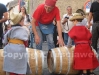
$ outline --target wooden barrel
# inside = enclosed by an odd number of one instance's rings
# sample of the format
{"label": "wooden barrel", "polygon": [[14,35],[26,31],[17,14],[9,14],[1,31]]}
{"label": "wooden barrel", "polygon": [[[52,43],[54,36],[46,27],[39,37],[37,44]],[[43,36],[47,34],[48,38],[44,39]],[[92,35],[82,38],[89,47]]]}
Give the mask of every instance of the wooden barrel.
{"label": "wooden barrel", "polygon": [[[27,52],[28,52],[28,56],[29,56],[28,62],[30,66],[32,73],[31,75],[43,75],[44,65],[44,56],[43,51],[29,48],[26,48]],[[0,75],[6,75],[6,72],[3,71],[3,50],[0,50]],[[9,75],[9,74],[8,73],[8,75]]]}
{"label": "wooden barrel", "polygon": [[72,75],[78,74],[78,71],[73,69],[73,59],[74,49],[75,47],[74,46],[71,48],[63,47],[55,48],[48,52],[47,62],[48,64],[48,68],[51,74],[53,72],[55,74],[59,74]]}
{"label": "wooden barrel", "polygon": [[29,48],[27,48],[27,50],[29,54],[29,62],[32,73],[31,75],[43,75],[44,65],[44,56],[43,51]]}
{"label": "wooden barrel", "polygon": [[6,72],[3,71],[3,51],[4,50],[0,49],[0,75],[6,75]]}

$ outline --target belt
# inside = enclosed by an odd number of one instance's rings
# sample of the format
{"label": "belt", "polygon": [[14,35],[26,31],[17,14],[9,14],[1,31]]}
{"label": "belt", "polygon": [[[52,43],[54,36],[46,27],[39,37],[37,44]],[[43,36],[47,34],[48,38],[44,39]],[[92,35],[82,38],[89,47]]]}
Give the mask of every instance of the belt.
{"label": "belt", "polygon": [[40,24],[47,25],[51,24],[53,22],[46,24],[39,22]]}
{"label": "belt", "polygon": [[77,44],[75,45],[82,44],[90,44],[92,42],[84,41],[80,41],[75,43]]}
{"label": "belt", "polygon": [[9,39],[9,43],[18,44],[24,44],[23,40],[17,39]]}

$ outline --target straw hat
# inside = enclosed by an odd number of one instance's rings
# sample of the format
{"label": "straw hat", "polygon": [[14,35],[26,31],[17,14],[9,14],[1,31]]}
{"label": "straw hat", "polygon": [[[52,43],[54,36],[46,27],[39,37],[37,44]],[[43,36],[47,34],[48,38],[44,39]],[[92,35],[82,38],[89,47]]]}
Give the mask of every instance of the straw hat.
{"label": "straw hat", "polygon": [[86,15],[85,11],[81,9],[79,9],[75,12],[77,13],[81,13],[82,15]]}
{"label": "straw hat", "polygon": [[71,21],[78,19],[84,19],[84,17],[79,13],[75,13],[74,12],[73,17],[70,18],[70,22]]}
{"label": "straw hat", "polygon": [[14,25],[19,23],[22,18],[22,14],[20,13],[11,13],[10,15],[10,19],[13,23]]}

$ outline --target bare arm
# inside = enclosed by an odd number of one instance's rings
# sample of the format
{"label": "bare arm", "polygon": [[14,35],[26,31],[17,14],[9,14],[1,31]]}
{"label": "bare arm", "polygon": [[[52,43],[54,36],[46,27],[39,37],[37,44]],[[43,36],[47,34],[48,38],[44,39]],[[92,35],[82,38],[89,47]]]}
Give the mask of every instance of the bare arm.
{"label": "bare arm", "polygon": [[72,40],[69,36],[68,39],[67,47],[69,48],[72,47]]}
{"label": "bare arm", "polygon": [[8,18],[8,13],[6,12],[4,13],[3,14],[4,17],[1,19],[0,18],[0,23],[5,22]]}
{"label": "bare arm", "polygon": [[60,38],[62,38],[62,29],[60,23],[61,25],[60,21],[57,21],[57,29],[59,37]]}
{"label": "bare arm", "polygon": [[35,36],[38,35],[36,28],[36,24],[35,26],[36,21],[33,17],[32,24],[32,28]]}
{"label": "bare arm", "polygon": [[63,25],[69,20],[65,18],[64,18],[62,22]]}
{"label": "bare arm", "polygon": [[36,21],[33,17],[31,24],[32,22],[32,28],[35,38],[35,39],[36,44],[39,44],[40,40],[39,36],[37,32],[35,22],[36,24]]}
{"label": "bare arm", "polygon": [[64,46],[65,45],[63,41],[62,33],[62,29],[60,21],[57,21],[57,29],[59,37],[58,43],[60,44],[58,45]]}
{"label": "bare arm", "polygon": [[89,13],[88,24],[88,28],[90,28],[91,24],[92,16],[93,18],[92,12]]}

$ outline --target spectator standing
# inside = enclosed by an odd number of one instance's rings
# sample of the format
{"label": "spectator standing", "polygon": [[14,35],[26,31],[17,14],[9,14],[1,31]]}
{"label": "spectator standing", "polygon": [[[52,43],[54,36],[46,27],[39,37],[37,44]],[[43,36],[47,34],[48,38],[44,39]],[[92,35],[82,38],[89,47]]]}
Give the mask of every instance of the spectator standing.
{"label": "spectator standing", "polygon": [[68,33],[73,26],[73,22],[69,20],[73,15],[72,12],[72,8],[73,7],[69,6],[67,8],[67,14],[64,14],[62,20],[62,27],[64,35],[64,41],[65,45],[67,45],[68,39]]}
{"label": "spectator standing", "polygon": [[30,17],[27,13],[26,9],[23,5],[20,9],[20,14],[21,12],[24,18],[24,25],[28,27],[32,24],[30,24],[31,20],[30,22]]}
{"label": "spectator standing", "polygon": [[3,22],[4,22],[8,19],[8,15],[6,7],[4,4],[0,3],[0,48],[2,48],[3,43],[2,45],[3,32],[3,27],[2,26]]}
{"label": "spectator standing", "polygon": [[92,46],[97,52],[97,44],[99,36],[99,0],[97,0],[93,2],[91,6],[89,15],[88,24],[89,25],[88,28],[90,28],[91,24],[92,17],[93,19],[92,32]]}
{"label": "spectator standing", "polygon": [[[29,29],[31,25],[30,19],[29,15],[28,15],[25,7],[23,5],[20,9],[20,14],[21,12],[24,18],[24,25]],[[30,38],[27,42],[26,40],[25,42],[27,46],[28,48],[31,42],[29,41],[31,41]],[[32,33],[34,32],[30,32],[30,36],[34,36],[33,35]],[[33,38],[31,38],[32,39],[33,41]]]}

